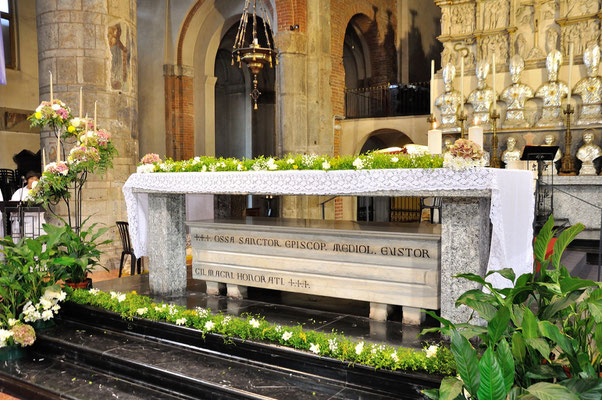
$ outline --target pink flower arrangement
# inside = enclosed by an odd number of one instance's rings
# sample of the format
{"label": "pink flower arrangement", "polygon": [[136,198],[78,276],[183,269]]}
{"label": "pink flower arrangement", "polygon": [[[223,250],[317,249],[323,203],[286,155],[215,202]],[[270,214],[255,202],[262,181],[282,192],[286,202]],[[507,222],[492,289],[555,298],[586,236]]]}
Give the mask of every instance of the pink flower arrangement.
{"label": "pink flower arrangement", "polygon": [[89,147],[82,145],[81,146],[77,146],[73,148],[70,152],[68,159],[69,163],[76,163],[80,162],[93,161],[97,162],[101,159],[98,150],[93,147]]}
{"label": "pink flower arrangement", "polygon": [[68,165],[64,162],[62,161],[58,161],[60,162],[53,162],[46,165],[45,172],[50,172],[48,173],[59,175],[59,174],[65,176],[69,173],[69,169]]}
{"label": "pink flower arrangement", "polygon": [[142,157],[141,162],[143,164],[151,164],[161,162],[161,160],[158,154],[153,153],[149,153]]}
{"label": "pink flower arrangement", "polygon": [[484,153],[482,149],[478,145],[472,141],[467,139],[458,139],[450,148],[449,152],[453,156],[465,159],[477,160],[482,158]]}
{"label": "pink flower arrangement", "polygon": [[110,133],[105,131],[101,129],[100,129],[96,132],[97,136],[97,142],[99,146],[107,146],[111,138],[111,137]]}
{"label": "pink flower arrangement", "polygon": [[34,118],[41,121],[56,118],[60,120],[68,120],[70,116],[70,110],[60,99],[56,99],[52,102],[44,101],[40,103],[33,115]]}
{"label": "pink flower arrangement", "polygon": [[35,342],[36,337],[34,328],[31,325],[19,323],[11,328],[12,333],[12,337],[15,342],[19,344],[23,347],[31,345]]}

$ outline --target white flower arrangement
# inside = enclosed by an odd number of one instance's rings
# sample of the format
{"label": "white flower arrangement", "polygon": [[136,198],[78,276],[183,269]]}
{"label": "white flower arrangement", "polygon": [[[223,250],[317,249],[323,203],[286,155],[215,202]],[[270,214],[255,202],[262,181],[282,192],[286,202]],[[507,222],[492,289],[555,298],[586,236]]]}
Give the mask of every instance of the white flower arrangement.
{"label": "white flower arrangement", "polygon": [[7,341],[13,334],[13,332],[9,330],[1,329],[0,330],[0,348],[2,348],[6,346],[7,345]]}
{"label": "white flower arrangement", "polygon": [[[61,290],[57,291],[47,288],[37,304],[34,305],[31,301],[27,302],[24,307],[22,313],[24,322],[35,322],[40,320],[47,321],[53,318],[57,314],[60,309],[59,302],[66,300],[66,293]],[[14,320],[9,321],[9,325],[13,326],[18,323],[18,320]]]}
{"label": "white flower arrangement", "polygon": [[362,159],[358,157],[353,161],[353,165],[357,170],[364,168],[365,164],[363,160]]}
{"label": "white flower arrangement", "polygon": [[428,358],[435,357],[437,354],[439,347],[435,345],[432,345],[425,349],[427,359]]}
{"label": "white flower arrangement", "polygon": [[155,165],[151,164],[144,164],[137,166],[137,173],[150,173],[154,171],[155,167]]}
{"label": "white flower arrangement", "polygon": [[148,308],[144,307],[145,308],[139,308],[136,310],[137,314],[141,316],[145,315],[148,311]]}
{"label": "white flower arrangement", "polygon": [[184,317],[178,319],[176,319],[175,324],[178,325],[184,325],[187,321],[188,320]]}
{"label": "white flower arrangement", "polygon": [[205,318],[209,315],[209,311],[208,310],[201,307],[197,307],[195,310],[199,316],[199,317],[204,318]]}
{"label": "white flower arrangement", "polygon": [[355,347],[355,351],[357,355],[361,355],[364,350],[364,342],[359,342]]}
{"label": "white flower arrangement", "polygon": [[215,323],[211,321],[207,321],[204,326],[204,329],[209,332],[210,331],[215,327]]}
{"label": "white flower arrangement", "polygon": [[338,344],[336,339],[330,339],[328,340],[329,350],[333,353],[335,353],[338,349]]}
{"label": "white flower arrangement", "polygon": [[229,323],[232,319],[232,317],[231,316],[227,316],[221,321],[221,325],[224,326],[228,325]]}

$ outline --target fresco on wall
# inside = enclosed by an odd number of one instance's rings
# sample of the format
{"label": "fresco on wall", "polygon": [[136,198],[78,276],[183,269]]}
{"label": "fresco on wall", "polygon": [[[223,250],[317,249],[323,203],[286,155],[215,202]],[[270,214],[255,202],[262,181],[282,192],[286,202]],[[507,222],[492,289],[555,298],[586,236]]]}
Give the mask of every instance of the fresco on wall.
{"label": "fresco on wall", "polygon": [[127,24],[120,22],[108,27],[108,31],[107,35],[110,53],[110,85],[113,90],[129,91],[130,86],[129,82],[130,78],[132,38],[130,30]]}

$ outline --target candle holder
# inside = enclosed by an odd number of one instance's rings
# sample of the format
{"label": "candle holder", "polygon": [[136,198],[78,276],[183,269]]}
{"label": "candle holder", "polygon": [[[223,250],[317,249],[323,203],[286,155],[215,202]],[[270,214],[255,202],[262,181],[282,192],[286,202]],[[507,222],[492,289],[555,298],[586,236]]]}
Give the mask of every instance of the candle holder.
{"label": "candle holder", "polygon": [[568,103],[563,111],[566,116],[565,148],[563,156],[561,160],[561,167],[558,174],[566,176],[577,175],[577,172],[575,166],[575,159],[570,155],[572,138],[571,127],[571,116],[574,112],[573,107]]}
{"label": "candle holder", "polygon": [[467,117],[463,110],[462,110],[458,116],[457,118],[460,123],[460,138],[463,139],[465,138],[465,122],[467,119]]}
{"label": "candle holder", "polygon": [[498,155],[498,148],[497,125],[497,121],[500,116],[497,111],[498,110],[493,109],[490,116],[491,122],[492,132],[491,155],[490,166],[493,168],[501,168],[501,161]]}
{"label": "candle holder", "polygon": [[430,114],[428,118],[427,117],[427,122],[430,126],[430,130],[436,129],[436,126],[437,120],[434,114]]}

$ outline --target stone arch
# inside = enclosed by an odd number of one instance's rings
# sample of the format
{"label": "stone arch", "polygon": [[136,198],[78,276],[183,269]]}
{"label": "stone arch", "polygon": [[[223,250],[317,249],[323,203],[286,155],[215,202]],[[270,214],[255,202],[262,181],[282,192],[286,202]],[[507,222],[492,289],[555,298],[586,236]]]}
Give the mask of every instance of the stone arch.
{"label": "stone arch", "polygon": [[413,143],[412,139],[407,135],[401,131],[391,128],[382,128],[371,132],[366,135],[358,142],[359,152],[363,152],[392,147],[403,147],[404,145]]}

